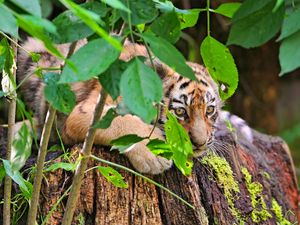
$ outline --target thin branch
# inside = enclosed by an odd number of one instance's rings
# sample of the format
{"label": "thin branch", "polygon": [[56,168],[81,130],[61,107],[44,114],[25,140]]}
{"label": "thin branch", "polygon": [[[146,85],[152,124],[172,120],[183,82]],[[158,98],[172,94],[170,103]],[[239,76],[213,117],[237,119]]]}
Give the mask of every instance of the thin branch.
{"label": "thin branch", "polygon": [[[34,180],[32,198],[30,204],[30,206],[27,221],[27,225],[34,225],[36,224],[36,220],[38,205],[41,186],[42,181],[43,177],[43,169],[45,161],[45,156],[46,158],[48,144],[52,128],[56,113],[56,111],[50,104],[47,114],[44,127],[43,128],[40,145],[39,151],[37,159],[37,165]],[[67,56],[68,59],[74,52],[76,47],[77,42],[73,42],[70,46]]]}
{"label": "thin branch", "polygon": [[[12,144],[14,135],[14,130],[16,110],[16,93],[14,89],[12,94],[13,98],[9,101],[8,118],[8,130],[6,159],[10,161],[11,157]],[[9,225],[11,224],[10,220],[11,204],[11,195],[12,181],[10,177],[6,175],[4,183],[4,194],[3,215],[3,224],[5,225]],[[16,63],[17,53],[17,39],[13,39],[11,42],[12,47],[14,54],[14,60]],[[15,84],[16,78],[16,66],[14,66],[12,75],[11,80],[12,78],[12,83]]]}
{"label": "thin branch", "polygon": [[99,95],[93,116],[92,122],[85,139],[81,153],[82,154],[82,158],[78,166],[77,167],[75,174],[73,178],[72,187],[68,199],[65,213],[62,221],[62,225],[69,225],[72,223],[72,219],[76,208],[77,201],[79,197],[80,193],[80,189],[84,175],[85,172],[87,168],[87,164],[89,159],[91,155],[91,150],[93,145],[94,139],[96,132],[96,128],[93,126],[101,117],[104,107],[107,96],[107,92],[103,89],[102,89],[100,94]]}

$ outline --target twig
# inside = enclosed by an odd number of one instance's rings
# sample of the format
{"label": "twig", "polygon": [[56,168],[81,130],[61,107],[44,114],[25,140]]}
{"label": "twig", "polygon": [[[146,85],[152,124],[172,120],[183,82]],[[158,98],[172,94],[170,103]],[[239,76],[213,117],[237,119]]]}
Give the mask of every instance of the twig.
{"label": "twig", "polygon": [[[14,89],[12,93],[14,97],[9,101],[8,118],[8,129],[7,146],[6,159],[10,161],[11,157],[12,144],[13,140],[14,133],[13,129],[15,124],[16,106],[16,93]],[[6,175],[4,183],[4,194],[3,215],[3,224],[5,225],[9,225],[11,224],[10,220],[11,202],[11,195],[12,181],[10,177]],[[14,61],[16,61],[17,55],[17,39],[13,39],[11,42],[12,47],[14,54]],[[15,84],[16,78],[16,68],[14,65],[12,75],[11,80],[12,78],[12,83]]]}
{"label": "twig", "polygon": [[85,172],[87,168],[87,164],[91,154],[91,151],[94,140],[96,129],[93,125],[99,120],[102,114],[107,96],[107,92],[103,89],[102,89],[97,101],[97,102],[93,116],[92,122],[85,139],[81,153],[82,154],[82,158],[79,164],[76,169],[72,184],[72,187],[68,199],[66,208],[62,222],[62,225],[70,225],[76,208],[77,201],[79,197],[80,193],[80,189],[84,175]]}
{"label": "twig", "polygon": [[[47,153],[47,149],[50,136],[53,123],[56,113],[56,111],[50,104],[47,114],[44,127],[43,128],[40,145],[39,151],[37,159],[37,163],[36,172],[34,180],[32,198],[30,204],[30,206],[27,221],[27,225],[35,225],[36,223],[36,219],[38,204],[39,197],[41,186],[43,175],[43,170],[45,159]],[[72,55],[75,50],[77,42],[73,42],[70,46],[69,51],[67,57],[68,58]]]}

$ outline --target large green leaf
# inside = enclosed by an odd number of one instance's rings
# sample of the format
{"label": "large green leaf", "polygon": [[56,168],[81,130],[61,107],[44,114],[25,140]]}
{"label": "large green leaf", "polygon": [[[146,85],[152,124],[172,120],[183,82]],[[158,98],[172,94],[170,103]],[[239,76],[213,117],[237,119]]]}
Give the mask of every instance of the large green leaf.
{"label": "large green leaf", "polygon": [[168,120],[166,122],[164,127],[165,129],[166,139],[169,144],[170,144],[173,154],[172,158],[177,168],[185,175],[190,175],[192,170],[193,160],[192,162],[192,157],[193,153],[192,144],[188,135],[186,131],[178,122],[176,118],[172,113],[168,112],[167,111],[167,116]]}
{"label": "large green leaf", "polygon": [[41,9],[40,5],[39,0],[9,0],[14,3],[21,8],[26,11],[33,15],[40,17],[41,17]]}
{"label": "large green leaf", "polygon": [[117,59],[119,55],[119,51],[116,49],[105,40],[103,39],[95,39],[90,42],[82,47],[70,57],[70,61],[77,69],[76,71],[68,65],[65,66],[61,76],[60,83],[66,83],[82,81],[88,80],[102,73],[107,70],[112,63]]}
{"label": "large green leaf", "polygon": [[157,18],[151,25],[149,29],[159,36],[167,40],[172,43],[175,43],[179,38],[181,34],[181,29],[180,22],[177,15],[174,11],[167,13],[166,13]]}
{"label": "large green leaf", "polygon": [[20,27],[27,32],[32,36],[41,40],[44,44],[47,49],[54,55],[60,58],[64,58],[64,57],[57,49],[53,44],[48,36],[45,34],[46,32],[56,34],[56,27],[50,21],[35,16],[25,15],[17,15],[17,20]]}
{"label": "large green leaf", "polygon": [[101,1],[107,4],[116,9],[122,10],[128,13],[132,12],[119,0],[103,0]]}
{"label": "large green leaf", "polygon": [[300,30],[300,10],[299,8],[293,11],[284,18],[284,22],[283,22],[281,34],[279,38],[281,40],[295,33]]}
{"label": "large green leaf", "polygon": [[241,5],[241,3],[237,2],[233,2],[229,3],[224,3],[222,4],[216,9],[213,11],[219,14],[223,15],[227,17],[232,18],[234,14],[239,8]]}
{"label": "large green leaf", "polygon": [[125,146],[134,144],[141,141],[145,139],[144,137],[141,137],[137,135],[133,134],[128,134],[130,135],[126,135],[118,138],[111,141],[111,144],[115,146]]}
{"label": "large green leaf", "polygon": [[46,99],[54,108],[63,113],[68,114],[72,111],[76,103],[76,97],[75,95],[68,84],[62,84],[58,83],[60,77],[58,74],[52,73],[47,73],[45,76],[44,81],[46,85],[44,88],[44,94]]}
{"label": "large green leaf", "polygon": [[238,85],[238,72],[232,56],[228,48],[213,38],[209,36],[207,36],[201,45],[200,50],[203,61],[213,79],[219,83],[221,87],[220,90],[220,95],[222,99],[226,99],[230,97],[235,91]]}
{"label": "large green leaf", "polygon": [[283,40],[280,46],[279,55],[279,57],[281,68],[280,76],[281,75],[292,71],[300,66],[300,48],[296,46],[300,46],[300,31],[299,31],[288,37]]}
{"label": "large green leaf", "polygon": [[120,83],[120,91],[124,101],[130,110],[135,114],[141,117],[145,121],[149,123],[153,120],[156,115],[156,109],[153,104],[161,101],[162,95],[162,81],[155,72],[143,63],[137,58],[135,58],[128,67],[122,75]]}
{"label": "large green leaf", "polygon": [[160,155],[168,159],[171,159],[173,155],[172,149],[170,144],[165,142],[165,141],[157,139],[152,139],[147,143],[147,147],[151,150],[152,153],[156,155]]}
{"label": "large green leaf", "polygon": [[[243,6],[247,1],[242,5],[233,18],[233,24],[229,36],[227,44],[234,44],[239,45],[246,48],[256,47],[262,45],[273,37],[280,30],[284,15],[284,5],[281,5],[277,11],[273,12],[275,0],[273,0],[258,10],[253,12],[252,8],[248,8],[249,12],[247,17],[237,17],[238,13],[242,8],[245,10]],[[255,1],[259,6],[260,1]]]}
{"label": "large green leaf", "polygon": [[191,79],[195,81],[196,78],[192,70],[186,63],[186,61],[181,53],[171,44],[167,41],[162,38],[156,36],[151,32],[147,32],[142,35],[143,39],[149,44],[150,48],[155,55],[156,56],[162,61],[165,63],[181,75]]}
{"label": "large green leaf", "polygon": [[11,12],[5,5],[0,3],[0,30],[11,35],[15,37],[18,37],[18,29],[17,22],[15,18]]}
{"label": "large green leaf", "polygon": [[12,168],[14,171],[18,171],[24,166],[26,161],[29,157],[31,154],[32,139],[30,130],[27,125],[24,122],[18,132],[14,137],[12,146],[11,161]]}
{"label": "large green leaf", "polygon": [[120,12],[123,19],[128,23],[130,18],[131,25],[135,25],[142,24],[151,22],[152,21],[157,17],[158,13],[158,12],[153,1],[149,0],[121,0],[124,5],[125,5],[130,9],[131,13],[129,14],[128,12],[122,11]]}
{"label": "large green leaf", "polygon": [[115,101],[120,94],[120,82],[122,73],[126,70],[127,66],[127,63],[123,61],[119,60],[116,60],[109,68],[109,69],[99,76],[98,77],[100,82],[103,87],[110,95],[113,99]]}
{"label": "large green leaf", "polygon": [[103,28],[99,26],[97,22],[101,21],[99,16],[96,14],[92,12],[81,7],[70,0],[60,0],[61,4],[62,3],[69,9],[77,16],[95,32],[113,46],[117,49],[120,50],[122,49],[120,42],[116,39],[110,36]]}
{"label": "large green leaf", "polygon": [[117,187],[122,188],[128,188],[128,184],[124,181],[124,179],[121,174],[117,172],[117,171],[110,167],[106,167],[98,166],[98,169],[101,174],[110,182]]}
{"label": "large green leaf", "polygon": [[22,176],[20,172],[13,169],[12,164],[7,160],[3,160],[2,159],[6,174],[16,183],[18,184],[21,190],[27,199],[29,199],[31,198],[32,188],[32,184],[25,180]]}
{"label": "large green leaf", "polygon": [[[82,39],[91,35],[95,32],[88,26],[77,16],[71,10],[67,10],[58,15],[53,21],[54,25],[56,25],[58,33],[61,35],[57,36],[52,36],[54,42],[58,44],[62,43],[66,43],[76,41]],[[81,5],[79,5],[83,8],[95,13],[100,16],[100,17],[105,16],[108,11],[108,9],[105,5],[98,2],[89,2]]]}

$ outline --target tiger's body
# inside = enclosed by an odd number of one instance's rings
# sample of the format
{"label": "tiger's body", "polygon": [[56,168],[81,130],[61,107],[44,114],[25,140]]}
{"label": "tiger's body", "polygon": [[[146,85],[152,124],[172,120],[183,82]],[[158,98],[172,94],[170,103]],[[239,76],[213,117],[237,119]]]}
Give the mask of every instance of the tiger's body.
{"label": "tiger's body", "polygon": [[[164,94],[162,103],[177,117],[179,121],[188,132],[194,147],[196,155],[205,148],[213,144],[214,138],[214,131],[221,113],[221,108],[222,104],[218,92],[218,88],[216,84],[203,66],[193,63],[188,63],[195,73],[198,81],[192,81],[181,76],[155,58],[154,65],[156,70],[162,78]],[[70,145],[77,143],[83,142],[91,122],[95,106],[101,90],[101,84],[96,79],[72,84],[72,88],[76,96],[76,105],[72,112],[67,116],[58,113],[57,123],[63,139],[64,143]],[[128,115],[116,117],[108,129],[97,129],[94,144],[109,145],[112,140],[124,135],[131,134],[136,134],[140,136],[148,136],[154,126],[147,124],[135,115]],[[147,142],[146,140],[136,144],[131,150],[125,153],[134,167],[140,172],[144,173],[157,174],[171,167],[172,162],[164,158],[157,156],[150,152],[146,146]],[[24,83],[23,88],[24,98],[33,111],[38,121],[38,127],[42,127],[43,125],[47,110],[47,104],[43,96],[43,82],[36,76],[31,76]],[[42,67],[59,67],[63,62],[47,53],[41,43],[30,38],[24,45],[24,48],[32,52],[40,53],[41,58],[38,64]],[[129,43],[124,46],[124,49],[120,56],[121,60],[127,61],[136,56],[142,56],[147,57],[147,52],[144,46]],[[18,78],[21,80],[33,71],[35,66],[30,57],[21,51],[18,61]],[[166,120],[165,110],[161,110],[159,117],[158,124],[153,133],[152,138],[164,139],[163,129],[163,125]],[[103,116],[112,107],[117,103],[108,98],[105,106]],[[59,50],[66,56],[69,45],[58,45]],[[79,42],[79,47],[83,45],[85,41]]]}

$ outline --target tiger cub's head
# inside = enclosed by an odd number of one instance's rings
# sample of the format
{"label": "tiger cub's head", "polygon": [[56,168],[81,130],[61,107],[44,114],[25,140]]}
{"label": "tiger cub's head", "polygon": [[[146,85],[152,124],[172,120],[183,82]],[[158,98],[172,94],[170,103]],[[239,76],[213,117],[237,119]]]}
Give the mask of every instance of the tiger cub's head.
{"label": "tiger cub's head", "polygon": [[[163,103],[178,119],[181,125],[185,128],[189,135],[194,148],[195,153],[197,156],[197,150],[202,150],[211,145],[214,138],[214,129],[219,113],[222,104],[218,92],[218,88],[216,84],[203,66],[195,63],[187,63],[193,70],[197,78],[197,81],[193,81],[180,75],[164,65],[161,65],[158,70],[159,75],[164,74],[163,78],[164,94]],[[160,113],[160,118],[159,123],[161,127],[166,122],[166,115],[165,110],[162,109]]]}

